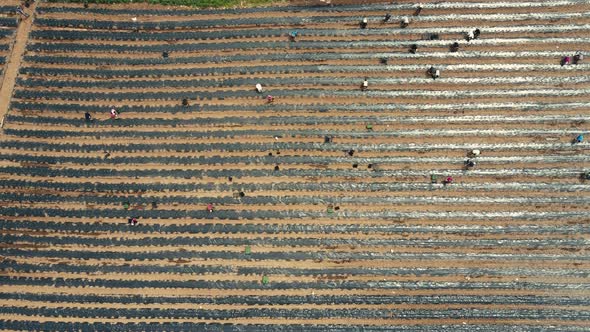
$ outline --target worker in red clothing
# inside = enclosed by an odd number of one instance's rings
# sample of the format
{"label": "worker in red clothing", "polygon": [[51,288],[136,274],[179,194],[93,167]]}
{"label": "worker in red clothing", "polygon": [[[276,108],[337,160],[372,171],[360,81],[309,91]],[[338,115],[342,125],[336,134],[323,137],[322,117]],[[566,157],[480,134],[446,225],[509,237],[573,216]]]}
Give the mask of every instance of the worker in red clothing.
{"label": "worker in red clothing", "polygon": [[453,178],[450,176],[448,176],[443,182],[444,185],[451,184],[453,182]]}

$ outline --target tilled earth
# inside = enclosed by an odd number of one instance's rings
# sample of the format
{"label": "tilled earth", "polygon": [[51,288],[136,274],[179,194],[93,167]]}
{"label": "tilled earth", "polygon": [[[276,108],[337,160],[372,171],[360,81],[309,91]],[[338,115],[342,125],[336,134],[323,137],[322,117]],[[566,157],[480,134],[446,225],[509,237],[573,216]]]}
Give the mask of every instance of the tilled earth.
{"label": "tilled earth", "polygon": [[[286,5],[234,10],[199,10],[141,5],[89,5],[39,3],[28,22],[31,32],[15,42],[14,14],[0,5],[0,57],[3,70],[19,70],[0,140],[0,330],[14,331],[587,331],[590,327],[590,257],[588,253],[590,183],[581,176],[590,169],[587,142],[573,144],[575,136],[590,132],[590,66],[587,61],[561,66],[562,57],[590,51],[590,2],[579,0],[519,2],[494,1],[426,2],[420,14],[412,2],[353,4],[311,8]],[[9,62],[12,47],[27,46],[18,69]],[[468,152],[480,149],[475,168],[465,168]],[[480,38],[467,42],[464,34],[479,27]],[[435,81],[426,72],[433,65],[442,72]],[[119,119],[110,119],[110,108],[120,110]],[[404,15],[411,19],[408,28],[399,26]],[[288,40],[289,32],[299,32],[296,42]],[[453,42],[461,44],[457,53],[449,50]],[[367,17],[368,27],[361,29],[358,22]],[[360,89],[364,79],[370,84],[367,92]],[[127,224],[130,217],[140,221],[135,227]],[[383,22],[384,13],[392,13],[391,22]],[[257,82],[264,86],[264,93],[255,92]],[[267,94],[275,97],[274,103],[265,103]],[[88,111],[94,120],[83,120]]]}

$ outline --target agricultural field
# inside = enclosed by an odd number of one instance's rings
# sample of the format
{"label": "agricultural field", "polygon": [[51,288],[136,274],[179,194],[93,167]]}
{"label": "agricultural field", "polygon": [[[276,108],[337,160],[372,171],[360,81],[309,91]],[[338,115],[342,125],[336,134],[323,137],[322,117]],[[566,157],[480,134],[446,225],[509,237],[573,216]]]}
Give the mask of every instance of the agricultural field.
{"label": "agricultural field", "polygon": [[[0,67],[4,73],[0,109],[0,331],[214,331],[235,332],[586,331],[590,330],[590,178],[589,143],[574,138],[590,134],[590,59],[576,59],[564,65],[563,57],[590,53],[590,2],[585,0],[497,1],[422,1],[422,11],[412,2],[301,6],[282,4],[234,9],[203,9],[142,4],[83,4],[38,1],[30,7],[28,20],[15,17],[16,0],[0,5]],[[432,67],[441,73],[435,80],[427,71]],[[474,28],[481,33],[467,40]]]}
{"label": "agricultural field", "polygon": [[7,0],[4,2],[0,3],[0,83],[2,78],[5,71],[4,68],[10,55],[11,43],[14,41],[15,33],[18,24],[18,20],[12,14],[18,3]]}

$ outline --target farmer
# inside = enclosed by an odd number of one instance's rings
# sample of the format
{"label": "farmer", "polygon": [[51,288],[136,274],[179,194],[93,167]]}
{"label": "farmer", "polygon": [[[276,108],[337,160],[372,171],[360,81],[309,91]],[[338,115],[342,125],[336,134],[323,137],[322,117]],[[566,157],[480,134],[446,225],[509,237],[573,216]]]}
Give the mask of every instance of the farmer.
{"label": "farmer", "polygon": [[474,29],[473,32],[474,39],[478,39],[481,33],[480,29]]}
{"label": "farmer", "polygon": [[451,184],[453,182],[453,178],[450,176],[448,176],[443,182],[444,185]]}
{"label": "farmer", "polygon": [[112,108],[110,112],[110,115],[111,119],[118,119],[119,113],[116,109]]}
{"label": "farmer", "polygon": [[207,211],[210,213],[212,213],[214,209],[213,205],[212,203],[208,203],[206,209],[207,207]]}
{"label": "farmer", "polygon": [[401,26],[402,28],[406,28],[409,24],[410,22],[408,17],[404,16],[401,21]]}
{"label": "farmer", "polygon": [[576,142],[574,143],[582,143],[584,139],[584,138],[583,134],[581,134],[577,136],[574,141]]}
{"label": "farmer", "polygon": [[368,83],[367,79],[365,79],[362,84],[361,86],[361,90],[365,91],[366,90],[368,89]]}
{"label": "farmer", "polygon": [[416,16],[420,15],[421,11],[422,11],[423,7],[422,3],[419,3],[417,6],[416,11],[414,13],[415,17]]}
{"label": "farmer", "polygon": [[458,42],[453,42],[455,43],[451,44],[450,49],[451,52],[456,52],[458,51],[460,46]]}
{"label": "farmer", "polygon": [[298,37],[298,31],[293,31],[291,32],[290,32],[289,36],[291,41],[295,42],[296,40],[297,35]]}
{"label": "farmer", "polygon": [[25,11],[24,13],[24,8],[23,4],[22,4],[17,7],[16,12],[22,16],[26,17],[25,18],[25,19],[29,17],[29,13],[28,15]]}
{"label": "farmer", "polygon": [[470,31],[466,34],[466,39],[468,42],[474,39],[478,39],[480,35],[481,31],[479,29],[475,29]]}
{"label": "farmer", "polygon": [[573,60],[573,64],[577,64],[583,61],[584,56],[583,55],[581,52],[578,52],[574,55]]}
{"label": "farmer", "polygon": [[368,22],[367,18],[363,18],[360,24],[360,26],[363,30],[364,29],[367,27],[368,23]]}
{"label": "farmer", "polygon": [[268,103],[270,103],[274,102],[274,97],[270,95],[268,95],[267,98],[266,97]]}
{"label": "farmer", "polygon": [[428,74],[434,79],[440,77],[440,70],[436,69],[435,67],[431,66],[428,71]]}
{"label": "farmer", "polygon": [[476,157],[480,155],[480,151],[481,150],[475,149],[473,150],[468,153],[468,157],[472,157],[472,158]]}
{"label": "farmer", "polygon": [[472,168],[476,166],[476,162],[471,159],[467,159],[465,163],[466,167],[468,168]]}
{"label": "farmer", "polygon": [[256,87],[256,91],[259,93],[262,93],[263,91],[262,85],[260,84],[256,84],[255,89]]}
{"label": "farmer", "polygon": [[89,112],[86,112],[85,115],[85,121],[87,122],[91,122],[92,120],[92,118]]}
{"label": "farmer", "polygon": [[388,22],[391,18],[392,17],[390,13],[386,13],[384,20],[384,22]]}
{"label": "farmer", "polygon": [[571,63],[571,58],[570,56],[567,56],[563,57],[561,62],[561,66],[568,65]]}

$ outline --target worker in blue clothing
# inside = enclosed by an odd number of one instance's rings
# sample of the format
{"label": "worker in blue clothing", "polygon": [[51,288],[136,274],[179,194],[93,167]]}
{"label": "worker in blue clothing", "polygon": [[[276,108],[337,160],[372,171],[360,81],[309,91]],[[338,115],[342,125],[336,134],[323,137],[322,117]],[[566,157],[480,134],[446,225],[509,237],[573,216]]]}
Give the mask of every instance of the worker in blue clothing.
{"label": "worker in blue clothing", "polygon": [[28,15],[25,11],[24,13],[24,5],[22,4],[18,6],[16,10],[16,13],[21,15],[25,17],[25,19],[29,17],[29,13]]}

